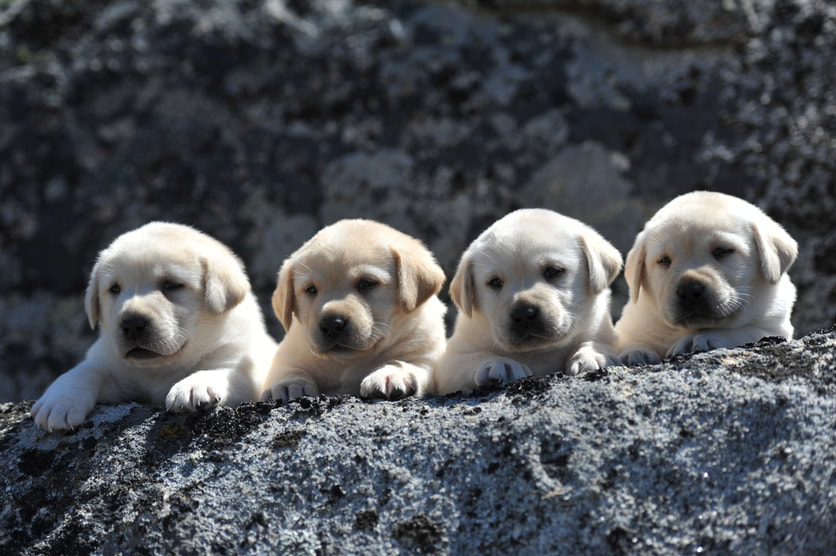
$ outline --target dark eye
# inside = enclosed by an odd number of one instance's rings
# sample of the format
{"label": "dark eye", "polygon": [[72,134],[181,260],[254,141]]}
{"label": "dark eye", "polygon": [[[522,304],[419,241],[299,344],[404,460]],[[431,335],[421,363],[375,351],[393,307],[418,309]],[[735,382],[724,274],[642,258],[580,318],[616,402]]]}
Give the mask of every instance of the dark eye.
{"label": "dark eye", "polygon": [[543,272],[544,277],[548,280],[554,279],[558,277],[564,273],[564,269],[560,268],[552,267],[547,267]]}
{"label": "dark eye", "polygon": [[713,250],[713,255],[716,259],[720,259],[724,257],[733,253],[734,251],[733,249],[724,247],[719,247]]}
{"label": "dark eye", "polygon": [[671,264],[671,260],[667,255],[663,256],[657,260],[657,263],[664,266],[668,266]]}
{"label": "dark eye", "polygon": [[503,284],[503,280],[498,277],[494,277],[488,281],[487,284],[490,288],[495,289],[497,290],[502,288]]}
{"label": "dark eye", "polygon": [[176,282],[169,280],[165,280],[162,284],[161,289],[169,292],[178,290],[184,287],[184,284]]}
{"label": "dark eye", "polygon": [[377,286],[378,282],[372,280],[366,279],[361,279],[357,284],[357,289],[360,291],[366,291],[371,289]]}
{"label": "dark eye", "polygon": [[109,289],[109,293],[116,295],[120,293],[121,291],[121,286],[118,284],[113,284]]}
{"label": "dark eye", "polygon": [[304,290],[304,292],[312,296],[315,296],[318,292],[317,288],[313,285],[311,285]]}

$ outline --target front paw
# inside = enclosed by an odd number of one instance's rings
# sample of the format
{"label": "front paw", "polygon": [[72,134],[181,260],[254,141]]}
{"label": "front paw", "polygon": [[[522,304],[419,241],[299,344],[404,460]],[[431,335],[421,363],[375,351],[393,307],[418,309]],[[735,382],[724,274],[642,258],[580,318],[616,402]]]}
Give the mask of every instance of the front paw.
{"label": "front paw", "polygon": [[630,348],[621,352],[620,357],[621,360],[624,365],[635,366],[657,364],[661,362],[661,359],[657,353],[649,349],[637,348]]}
{"label": "front paw", "polygon": [[219,404],[226,400],[229,386],[225,375],[215,371],[199,371],[177,382],[169,391],[166,397],[166,409],[171,412],[190,411]]}
{"label": "front paw", "polygon": [[95,398],[84,393],[73,392],[72,395],[47,392],[32,407],[30,414],[40,428],[49,431],[74,429],[83,423],[86,417],[95,406]]}
{"label": "front paw", "polygon": [[582,345],[568,361],[564,373],[569,376],[575,376],[582,373],[599,370],[607,367],[621,365],[621,360],[614,352],[594,347],[592,342]]}
{"label": "front paw", "polygon": [[532,371],[528,366],[513,360],[505,358],[488,361],[475,372],[474,379],[477,386],[482,386],[490,383],[503,382],[512,382],[533,375]]}
{"label": "front paw", "polygon": [[314,397],[319,395],[319,390],[316,384],[309,380],[304,378],[293,378],[280,381],[262,393],[262,401],[279,400],[286,404],[289,400],[307,396]]}
{"label": "front paw", "polygon": [[361,382],[360,391],[362,398],[377,398],[391,400],[397,400],[422,393],[423,388],[415,372],[403,368],[393,364],[384,366],[370,374]]}
{"label": "front paw", "polygon": [[667,357],[670,358],[679,355],[684,355],[699,352],[703,352],[725,347],[729,347],[727,341],[720,335],[708,333],[699,333],[686,336],[677,341],[667,352]]}

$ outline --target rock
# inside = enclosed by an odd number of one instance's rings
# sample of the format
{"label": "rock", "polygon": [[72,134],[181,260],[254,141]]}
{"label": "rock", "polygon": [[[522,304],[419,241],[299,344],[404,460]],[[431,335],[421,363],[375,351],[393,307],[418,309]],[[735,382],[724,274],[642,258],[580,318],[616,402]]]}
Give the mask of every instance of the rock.
{"label": "rock", "polygon": [[259,403],[192,414],[166,414],[159,408],[133,404],[98,406],[90,421],[75,431],[50,434],[39,431],[27,414],[30,403],[0,405],[0,451],[7,465],[0,482],[6,501],[0,509],[0,552],[7,553],[297,553],[654,553],[826,553],[836,543],[834,481],[836,474],[836,328],[789,342],[767,340],[746,348],[714,351],[643,368],[618,367],[573,378],[546,376],[464,394],[389,402],[366,402],[349,396],[304,398],[284,406]]}
{"label": "rock", "polygon": [[[155,218],[192,224],[232,246],[245,261],[275,337],[283,333],[268,304],[279,263],[317,229],[342,216],[376,218],[423,239],[451,277],[462,250],[490,223],[516,207],[545,205],[594,224],[625,252],[645,219],[675,195],[702,187],[742,196],[765,209],[797,238],[802,251],[791,273],[800,293],[793,318],[797,337],[836,322],[836,276],[832,270],[836,200],[833,133],[836,128],[836,6],[820,1],[497,0],[354,2],[272,0],[177,2],[16,0],[0,3],[0,309],[0,400],[34,399],[56,375],[74,365],[94,339],[82,314],[82,294],[96,253],[121,233]],[[621,278],[615,284],[616,300],[623,301],[627,287]]]}

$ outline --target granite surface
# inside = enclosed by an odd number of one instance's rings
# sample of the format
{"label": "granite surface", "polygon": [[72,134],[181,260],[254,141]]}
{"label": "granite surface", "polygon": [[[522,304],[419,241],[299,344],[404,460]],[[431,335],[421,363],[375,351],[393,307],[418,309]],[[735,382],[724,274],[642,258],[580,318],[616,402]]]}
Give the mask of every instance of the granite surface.
{"label": "granite surface", "polygon": [[[0,391],[0,449],[8,466],[0,478],[7,501],[0,512],[0,553],[57,553],[416,553],[825,553],[835,545],[836,470],[833,333],[807,335],[836,322],[836,85],[836,4],[822,0],[674,0],[497,0],[356,2],[348,0],[153,0],[2,0],[0,4]],[[191,224],[227,243],[242,256],[265,310],[281,260],[322,226],[345,216],[375,218],[424,239],[450,276],[461,252],[484,227],[516,207],[545,206],[590,223],[625,253],[644,220],[673,196],[696,188],[740,195],[767,211],[799,240],[800,255],[791,273],[800,293],[793,319],[799,341],[710,353],[642,369],[618,368],[582,378],[544,377],[466,396],[368,403],[352,398],[304,399],[285,408],[259,403],[194,415],[170,415],[136,404],[99,408],[88,425],[67,434],[44,435],[25,415],[51,379],[76,363],[92,341],[81,298],[96,253],[122,232],[156,218]],[[615,316],[627,293],[623,278],[615,284]]]}

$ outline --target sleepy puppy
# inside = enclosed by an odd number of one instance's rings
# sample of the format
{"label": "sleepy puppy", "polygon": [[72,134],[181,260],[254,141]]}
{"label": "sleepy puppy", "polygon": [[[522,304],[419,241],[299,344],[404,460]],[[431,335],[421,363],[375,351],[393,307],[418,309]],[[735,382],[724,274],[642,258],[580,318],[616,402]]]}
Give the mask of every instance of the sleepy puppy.
{"label": "sleepy puppy", "polygon": [[240,260],[223,244],[192,228],[183,225],[154,222],[122,235],[100,254],[91,274],[85,297],[85,308],[91,327],[99,326],[99,336],[81,363],[55,380],[32,408],[31,413],[38,426],[47,430],[71,429],[81,424],[97,402],[116,403],[127,401],[165,402],[168,410],[193,410],[199,406],[212,403],[234,404],[257,398],[276,345],[266,332],[261,313]]}
{"label": "sleepy puppy", "polygon": [[659,210],[638,235],[626,261],[625,276],[630,288],[630,298],[616,327],[621,358],[627,364],[657,363],[662,358],[695,351],[737,346],[769,336],[782,336],[790,340],[793,332],[790,316],[795,297],[795,288],[786,273],[797,256],[797,244],[784,229],[756,207],[738,198],[719,193],[700,191],[679,196]]}
{"label": "sleepy puppy", "polygon": [[343,220],[321,230],[282,264],[273,298],[273,309],[287,332],[277,351],[266,383],[263,398],[286,401],[293,398],[326,394],[348,394],[393,399],[426,393],[431,370],[443,351],[445,343],[444,315],[446,308],[436,296],[444,281],[443,271],[421,242],[386,225],[369,220]]}
{"label": "sleepy puppy", "polygon": [[512,381],[523,377],[561,371],[569,375],[619,363],[612,345],[615,338],[609,310],[610,292],[608,287],[619,273],[622,262],[619,252],[593,229],[574,219],[544,209],[522,209],[509,214],[492,225],[475,240],[464,253],[450,287],[452,299],[459,309],[455,330],[434,375],[436,391],[441,394],[468,389],[493,381]]}

